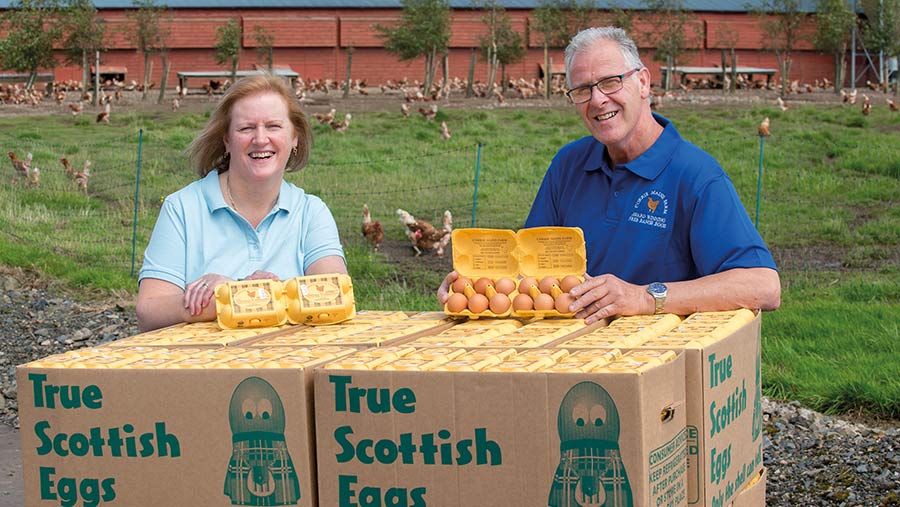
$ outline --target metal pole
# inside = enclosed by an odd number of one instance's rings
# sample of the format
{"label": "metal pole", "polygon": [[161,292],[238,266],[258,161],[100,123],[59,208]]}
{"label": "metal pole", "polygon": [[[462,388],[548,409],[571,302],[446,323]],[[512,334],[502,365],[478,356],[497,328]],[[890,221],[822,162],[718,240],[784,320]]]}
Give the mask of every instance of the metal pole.
{"label": "metal pole", "polygon": [[141,170],[142,140],[143,129],[139,129],[139,137],[137,163],[137,169],[135,190],[134,209],[133,219],[132,242],[131,276],[133,278],[135,274],[136,241],[136,228],[139,204],[139,196],[140,174]]}
{"label": "metal pole", "polygon": [[764,142],[765,136],[760,135],[760,152],[759,157],[758,180],[756,202],[755,225],[758,230],[760,209],[761,193],[762,177],[763,165],[763,154]]}
{"label": "metal pole", "polygon": [[[856,48],[857,44],[856,42],[857,32],[856,23],[854,23],[851,33],[851,81],[850,86],[852,90],[856,88]],[[852,7],[853,15],[858,19],[856,0],[852,0]]]}
{"label": "metal pole", "polygon": [[473,203],[471,217],[471,223],[470,227],[475,227],[477,204],[478,185],[479,179],[482,144],[478,142],[477,148],[475,178],[473,198]]}

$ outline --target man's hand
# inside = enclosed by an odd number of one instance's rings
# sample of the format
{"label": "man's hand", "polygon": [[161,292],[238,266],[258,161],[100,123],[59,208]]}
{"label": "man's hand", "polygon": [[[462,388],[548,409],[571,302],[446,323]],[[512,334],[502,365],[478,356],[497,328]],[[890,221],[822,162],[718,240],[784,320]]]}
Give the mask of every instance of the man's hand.
{"label": "man's hand", "polygon": [[439,302],[442,306],[446,303],[449,297],[449,291],[450,287],[455,280],[459,278],[459,273],[454,270],[449,273],[445,278],[441,284],[437,292],[437,298]]}
{"label": "man's hand", "polygon": [[569,308],[577,313],[575,317],[585,319],[586,324],[590,324],[602,319],[617,315],[625,316],[643,314],[654,314],[655,308],[652,299],[643,286],[631,284],[622,280],[611,274],[606,274],[594,277],[585,274],[585,282],[571,289],[570,292],[576,299]]}

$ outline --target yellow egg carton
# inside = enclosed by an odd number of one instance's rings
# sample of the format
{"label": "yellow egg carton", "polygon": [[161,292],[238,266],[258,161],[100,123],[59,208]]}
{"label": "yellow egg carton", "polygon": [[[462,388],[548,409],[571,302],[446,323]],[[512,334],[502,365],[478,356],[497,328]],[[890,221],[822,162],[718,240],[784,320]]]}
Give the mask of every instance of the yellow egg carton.
{"label": "yellow egg carton", "polygon": [[[349,324],[369,323],[374,324],[381,324],[387,322],[394,322],[414,318],[402,311],[380,310],[358,310],[352,320],[344,321]],[[447,317],[439,312],[430,312],[442,319]],[[424,317],[419,317],[418,320],[425,320]]]}
{"label": "yellow egg carton", "polygon": [[498,348],[534,348],[546,346],[550,343],[556,340],[556,337],[545,335],[536,335],[529,333],[525,333],[516,336],[516,332],[486,340],[479,345],[479,347]]}
{"label": "yellow egg carton", "polygon": [[375,358],[383,358],[386,360],[394,360],[408,355],[416,351],[415,347],[408,345],[397,345],[399,346],[376,347],[360,350],[354,354],[355,356]]}
{"label": "yellow egg carton", "polygon": [[540,370],[549,373],[588,373],[592,371],[596,368],[603,365],[607,362],[599,358],[595,359],[589,359],[587,358],[575,359],[568,358],[555,364]]}
{"label": "yellow egg carton", "polygon": [[632,349],[624,352],[619,360],[642,360],[651,358],[660,360],[662,362],[666,362],[674,360],[677,356],[676,352],[671,350],[655,349]]}
{"label": "yellow egg carton", "polygon": [[669,333],[649,339],[636,346],[638,348],[643,348],[662,349],[666,348],[676,350],[693,350],[702,349],[716,342],[718,340],[704,333]]}
{"label": "yellow egg carton", "polygon": [[598,336],[594,335],[590,336],[585,335],[570,339],[557,343],[556,345],[570,348],[587,349],[617,349],[626,347],[626,343],[622,340],[616,337],[610,336]]}
{"label": "yellow egg carton", "polygon": [[519,339],[528,338],[539,340],[543,343],[547,343],[567,336],[573,333],[573,328],[557,327],[544,327],[527,325],[523,327],[502,335],[501,338]]}
{"label": "yellow egg carton", "polygon": [[287,318],[293,324],[322,325],[334,324],[354,318],[356,314],[355,303],[351,278],[344,274],[321,274],[296,277],[286,281],[284,285],[284,290],[287,303]]}
{"label": "yellow egg carton", "polygon": [[[586,269],[586,247],[583,233],[580,228],[559,227],[539,227],[518,230],[473,228],[453,230],[453,267],[461,276],[472,281],[472,285],[463,285],[462,290],[449,289],[453,299],[443,306],[447,314],[456,317],[468,317],[474,319],[482,317],[502,317],[543,318],[575,315],[570,312],[559,312],[553,307],[538,310],[514,308],[513,302],[518,293],[527,293],[531,299],[541,292],[537,287],[520,287],[521,278],[532,277],[539,281],[547,277],[563,278],[569,274],[583,280]],[[512,279],[515,283],[515,288],[500,290],[493,285],[502,279]],[[481,309],[472,298],[477,293],[482,294],[490,304]],[[549,293],[554,299],[563,292],[558,285],[554,285]],[[461,298],[453,298],[453,294],[465,294],[467,301],[462,308],[458,308]],[[483,277],[492,281],[482,288],[477,282]],[[476,291],[475,285],[479,285],[480,292]]]}
{"label": "yellow egg carton", "polygon": [[587,358],[588,359],[595,359],[600,358],[605,362],[612,362],[621,358],[623,354],[622,349],[616,348],[599,348],[595,349],[581,349],[572,351],[566,359],[573,359],[578,360]]}
{"label": "yellow egg carton", "polygon": [[470,357],[463,355],[430,368],[435,371],[480,371],[498,364],[503,360],[497,357]]}
{"label": "yellow egg carton", "polygon": [[566,358],[570,353],[567,349],[559,348],[532,348],[522,350],[517,353],[516,358],[521,359],[548,358],[555,362],[558,362]]}
{"label": "yellow egg carton", "polygon": [[477,347],[486,341],[489,337],[478,335],[457,335],[451,334],[449,335],[437,335],[421,337],[409,342],[408,344],[415,347],[445,348],[449,347],[453,348],[458,347]]}
{"label": "yellow egg carton", "polygon": [[288,319],[288,315],[284,293],[284,286],[282,282],[275,280],[242,280],[220,284],[215,287],[214,297],[216,305],[217,323],[221,329],[232,329],[279,326],[285,324]]}
{"label": "yellow egg carton", "polygon": [[518,354],[517,350],[513,348],[474,348],[472,349],[467,349],[463,355],[464,356],[470,358],[495,358],[501,361],[514,357]]}
{"label": "yellow egg carton", "polygon": [[517,356],[485,368],[484,371],[513,372],[531,372],[540,371],[553,366],[556,362],[550,357],[543,357],[521,358]]}
{"label": "yellow egg carton", "polygon": [[165,368],[165,366],[172,361],[172,359],[155,357],[134,357],[129,361],[118,365],[117,368],[126,369],[156,369]]}
{"label": "yellow egg carton", "polygon": [[659,358],[626,358],[624,357],[619,359],[597,367],[591,371],[596,372],[627,373],[633,373],[640,374],[650,369],[660,365],[664,362]]}
{"label": "yellow egg carton", "polygon": [[451,360],[465,354],[467,349],[456,347],[426,347],[422,348],[416,348],[416,350],[408,354],[403,358],[420,359],[431,360],[440,359]]}
{"label": "yellow egg carton", "polygon": [[460,329],[479,328],[477,329],[492,328],[497,330],[500,332],[509,332],[524,326],[525,324],[522,320],[510,318],[503,319],[498,318],[496,319],[479,319],[463,321],[455,325],[452,329]]}
{"label": "yellow egg carton", "polygon": [[437,357],[432,359],[418,358],[407,356],[377,366],[373,369],[379,370],[398,371],[427,371],[435,369],[438,366],[451,360],[445,357]]}

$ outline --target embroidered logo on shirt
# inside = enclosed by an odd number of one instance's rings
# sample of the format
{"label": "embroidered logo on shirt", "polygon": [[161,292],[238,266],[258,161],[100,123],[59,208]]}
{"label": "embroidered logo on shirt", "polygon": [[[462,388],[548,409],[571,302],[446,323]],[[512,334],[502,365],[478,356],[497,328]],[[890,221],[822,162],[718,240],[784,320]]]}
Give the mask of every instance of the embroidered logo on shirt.
{"label": "embroidered logo on shirt", "polygon": [[669,204],[665,194],[657,190],[653,190],[641,194],[634,204],[633,208],[634,210],[628,218],[628,221],[651,226],[663,229],[667,229],[668,225],[668,212]]}

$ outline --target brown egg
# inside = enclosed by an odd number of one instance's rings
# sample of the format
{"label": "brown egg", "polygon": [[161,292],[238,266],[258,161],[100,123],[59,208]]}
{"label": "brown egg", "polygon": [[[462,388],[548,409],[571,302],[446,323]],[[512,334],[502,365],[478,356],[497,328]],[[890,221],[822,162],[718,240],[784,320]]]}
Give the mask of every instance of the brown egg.
{"label": "brown egg", "polygon": [[539,311],[546,310],[550,310],[554,309],[554,299],[551,295],[547,294],[541,293],[534,300],[534,309]]}
{"label": "brown egg", "polygon": [[467,307],[468,299],[464,294],[460,293],[452,293],[446,303],[446,308],[448,312],[453,313],[458,313],[462,311]]}
{"label": "brown egg", "polygon": [[489,305],[489,301],[487,297],[482,294],[477,294],[477,293],[468,298],[468,309],[472,312],[478,314],[483,312],[488,309]]}
{"label": "brown egg", "polygon": [[516,288],[515,281],[510,278],[503,277],[505,278],[500,278],[494,283],[495,289],[499,292],[507,295],[513,292]]}
{"label": "brown egg", "polygon": [[466,285],[472,285],[472,280],[467,277],[461,276],[452,283],[451,287],[454,292],[459,293],[463,293]]}
{"label": "brown egg", "polygon": [[539,287],[538,282],[535,278],[531,277],[524,277],[519,283],[518,288],[518,292],[522,294],[529,294],[531,286]]}
{"label": "brown egg", "polygon": [[572,275],[567,275],[562,279],[560,283],[560,287],[563,292],[569,292],[573,288],[583,282],[581,280],[579,277]]}
{"label": "brown egg", "polygon": [[550,276],[542,278],[539,284],[539,288],[541,292],[546,294],[550,294],[552,289],[552,285],[556,285],[558,288],[560,283],[556,277]]}
{"label": "brown egg", "polygon": [[558,312],[565,314],[572,313],[569,309],[569,306],[575,301],[575,297],[565,291],[556,298],[555,303],[555,307]]}
{"label": "brown egg", "polygon": [[534,302],[530,296],[526,294],[522,293],[517,295],[513,300],[513,306],[514,310],[519,311],[523,311],[532,310]]}
{"label": "brown egg", "polygon": [[489,305],[490,309],[493,313],[498,314],[502,314],[506,312],[510,309],[511,303],[509,298],[506,294],[498,293],[490,298]]}
{"label": "brown egg", "polygon": [[490,278],[482,277],[475,282],[473,286],[476,292],[480,294],[486,294],[486,290],[488,285],[493,285],[493,282]]}

